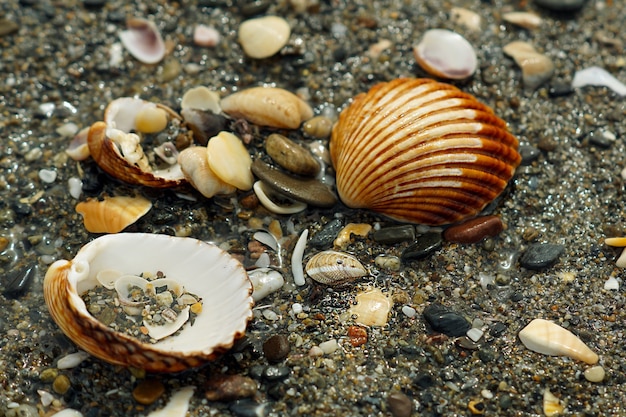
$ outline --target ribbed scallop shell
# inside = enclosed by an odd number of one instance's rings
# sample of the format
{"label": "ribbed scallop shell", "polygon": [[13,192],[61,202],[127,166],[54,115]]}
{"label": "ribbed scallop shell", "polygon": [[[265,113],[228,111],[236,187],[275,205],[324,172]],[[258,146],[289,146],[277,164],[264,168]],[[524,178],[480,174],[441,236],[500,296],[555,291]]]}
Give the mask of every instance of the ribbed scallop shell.
{"label": "ribbed scallop shell", "polygon": [[313,256],[308,262],[305,269],[308,275],[317,282],[331,286],[343,286],[367,274],[367,270],[356,257],[346,253],[334,251],[323,251]]}
{"label": "ribbed scallop shell", "polygon": [[503,191],[520,162],[517,139],[506,130],[505,122],[496,116],[489,107],[453,86],[428,79],[412,79],[404,78],[376,85],[367,93],[358,95],[352,104],[342,112],[333,130],[330,145],[331,158],[336,171],[337,190],[343,202],[349,207],[369,209],[401,221],[433,225],[454,223],[477,214]]}
{"label": "ribbed scallop shell", "polygon": [[82,215],[85,228],[92,233],[117,233],[134,223],[148,212],[152,208],[152,203],[148,200],[142,197],[114,196],[116,197],[106,197],[101,201],[95,199],[91,199],[81,202],[76,205],[76,212]]}
{"label": "ribbed scallop shell", "polygon": [[[232,347],[235,340],[243,336],[248,322],[252,317],[252,285],[242,265],[227,253],[215,246],[195,239],[153,234],[133,233],[121,233],[103,236],[82,247],[72,261],[60,260],[50,266],[44,280],[44,298],[52,317],[66,335],[82,349],[99,358],[113,364],[133,367],[152,372],[176,372],[201,365],[214,359]],[[201,298],[204,306],[193,322],[184,325],[180,332],[153,344],[142,342],[124,333],[118,332],[102,323],[89,313],[80,295],[101,284],[97,278],[100,271],[110,275],[112,269],[115,274],[133,274],[162,271],[166,277],[179,283],[189,292]]]}

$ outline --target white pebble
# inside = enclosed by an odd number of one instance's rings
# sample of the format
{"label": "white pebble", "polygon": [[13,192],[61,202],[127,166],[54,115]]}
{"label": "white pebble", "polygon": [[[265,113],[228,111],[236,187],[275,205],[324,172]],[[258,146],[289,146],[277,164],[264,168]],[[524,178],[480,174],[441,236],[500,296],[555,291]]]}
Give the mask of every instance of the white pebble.
{"label": "white pebble", "polygon": [[294,303],[292,306],[292,310],[294,314],[298,314],[302,312],[303,310],[303,306],[299,303]]}
{"label": "white pebble", "polygon": [[607,290],[619,290],[619,281],[614,277],[610,277],[604,284],[604,289]]}
{"label": "white pebble", "polygon": [[278,271],[267,268],[260,268],[252,271],[248,274],[253,286],[253,292],[252,296],[255,301],[256,302],[262,299],[281,288],[284,284],[284,278]]}
{"label": "white pebble", "polygon": [[39,394],[41,402],[44,407],[48,407],[54,400],[55,398],[50,392],[43,390],[37,390],[38,395]]}
{"label": "white pebble", "polygon": [[66,408],[50,416],[51,417],[83,417],[82,413],[79,411],[70,408]]}
{"label": "white pebble", "polygon": [[79,199],[80,196],[82,192],[82,181],[77,177],[72,177],[68,179],[68,187],[71,198],[72,197],[75,199]]}
{"label": "white pebble", "polygon": [[272,321],[274,321],[278,320],[278,315],[273,311],[269,309],[265,309],[262,313],[265,319]]}
{"label": "white pebble", "polygon": [[616,266],[620,267],[621,268],[626,268],[626,250],[623,250],[620,256],[616,262]]}
{"label": "white pebble", "polygon": [[40,179],[44,182],[47,183],[52,183],[56,180],[57,174],[58,173],[54,170],[46,169],[41,169],[38,174]]}
{"label": "white pebble", "polygon": [[572,82],[572,87],[577,88],[591,85],[592,86],[604,86],[609,88],[619,95],[622,96],[626,95],[626,86],[611,74],[602,68],[596,66],[592,66],[583,70],[577,71]]}
{"label": "white pebble", "polygon": [[584,372],[584,378],[591,382],[602,382],[605,376],[605,371],[603,367],[599,365],[597,365],[586,369]]}
{"label": "white pebble", "polygon": [[291,29],[289,23],[283,18],[276,16],[266,16],[258,18],[250,19],[245,21],[240,25],[238,33],[238,40],[247,56],[257,59],[267,58],[277,53],[287,42],[291,33]]}
{"label": "white pebble", "polygon": [[318,346],[313,346],[309,351],[308,355],[311,357],[320,357],[324,355],[324,351]]}
{"label": "white pebble", "polygon": [[319,348],[325,353],[323,354],[330,354],[336,351],[339,347],[339,345],[336,339],[330,339],[330,340],[323,342],[319,344]]}
{"label": "white pebble", "polygon": [[416,311],[414,308],[407,305],[406,305],[402,307],[402,311],[407,317],[412,318],[416,316]]}
{"label": "white pebble", "polygon": [[306,245],[308,234],[308,229],[305,229],[302,233],[297,242],[293,251],[291,262],[292,262],[292,272],[294,279],[294,281],[297,286],[301,286],[305,284],[303,263],[304,250]]}
{"label": "white pebble", "polygon": [[477,342],[483,335],[483,331],[478,328],[472,328],[468,330],[466,334],[468,338],[470,338],[472,341]]}
{"label": "white pebble", "polygon": [[120,41],[112,44],[109,50],[109,55],[110,57],[109,62],[109,66],[113,68],[120,67],[123,62],[123,47]]}
{"label": "white pebble", "polygon": [[59,359],[57,363],[57,369],[66,369],[73,368],[77,366],[90,356],[87,352],[79,351],[65,356]]}
{"label": "white pebble", "polygon": [[208,26],[204,25],[197,25],[194,30],[193,38],[196,45],[206,47],[213,47],[217,45],[220,41],[221,37],[219,32],[213,27]]}
{"label": "white pebble", "polygon": [[495,396],[494,395],[491,391],[487,389],[483,389],[482,391],[481,389],[481,396],[486,399],[491,399]]}
{"label": "white pebble", "polygon": [[63,137],[69,137],[73,136],[78,132],[79,128],[75,123],[74,123],[69,122],[62,125],[58,128],[56,130],[57,133]]}
{"label": "white pebble", "polygon": [[51,117],[55,109],[55,104],[53,103],[42,103],[39,107],[39,111],[46,117]]}

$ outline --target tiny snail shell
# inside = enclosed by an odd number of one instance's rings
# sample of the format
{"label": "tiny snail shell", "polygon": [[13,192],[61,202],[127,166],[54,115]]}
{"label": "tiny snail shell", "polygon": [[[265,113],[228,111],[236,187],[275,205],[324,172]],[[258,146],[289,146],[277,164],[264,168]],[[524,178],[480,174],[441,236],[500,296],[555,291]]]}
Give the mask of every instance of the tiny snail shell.
{"label": "tiny snail shell", "polygon": [[368,271],[366,269],[357,258],[349,254],[335,251],[323,251],[313,256],[308,262],[305,269],[307,273],[313,280],[326,285],[338,287],[343,286],[363,276],[367,275]]}

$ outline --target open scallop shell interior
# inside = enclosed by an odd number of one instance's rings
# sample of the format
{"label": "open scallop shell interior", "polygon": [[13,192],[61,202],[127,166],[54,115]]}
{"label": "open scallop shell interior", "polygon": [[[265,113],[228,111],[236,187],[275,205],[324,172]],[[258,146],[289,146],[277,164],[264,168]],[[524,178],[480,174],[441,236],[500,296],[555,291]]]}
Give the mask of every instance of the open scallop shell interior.
{"label": "open scallop shell interior", "polygon": [[[122,233],[103,236],[85,245],[71,261],[61,260],[51,265],[44,280],[44,296],[52,317],[67,336],[80,347],[95,356],[111,363],[145,369],[152,372],[175,372],[202,365],[230,349],[235,340],[243,336],[248,322],[252,316],[252,285],[242,265],[227,253],[215,246],[195,239],[137,233]],[[80,295],[101,284],[109,288],[119,287],[123,297],[123,286],[134,279],[138,285],[145,285],[144,279],[136,275],[146,272],[156,273],[163,272],[168,289],[180,294],[182,289],[202,299],[202,311],[196,315],[193,324],[180,313],[172,335],[159,335],[157,343],[143,342],[124,333],[118,332],[100,322],[90,314]]]}

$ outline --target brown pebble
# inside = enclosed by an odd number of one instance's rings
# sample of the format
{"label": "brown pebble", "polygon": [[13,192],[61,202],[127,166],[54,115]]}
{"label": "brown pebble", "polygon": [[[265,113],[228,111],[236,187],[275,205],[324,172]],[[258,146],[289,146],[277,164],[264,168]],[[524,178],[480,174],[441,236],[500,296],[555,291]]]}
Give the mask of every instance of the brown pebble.
{"label": "brown pebble", "polygon": [[394,417],[410,417],[412,413],[413,409],[413,404],[411,399],[407,395],[399,391],[395,391],[390,393],[387,399],[389,407],[393,416]]}
{"label": "brown pebble", "polygon": [[311,154],[308,150],[284,136],[279,134],[271,134],[265,140],[265,149],[267,153],[272,159],[277,164],[283,168],[293,173],[304,176],[314,176],[318,174],[320,170],[320,164]]}
{"label": "brown pebble", "polygon": [[348,335],[350,343],[353,347],[357,347],[362,345],[366,343],[368,339],[367,331],[363,327],[357,326],[350,326],[348,329]]}
{"label": "brown pebble", "polygon": [[302,129],[305,134],[312,137],[319,139],[324,139],[330,136],[332,129],[333,123],[331,119],[325,116],[317,116],[310,119],[303,124]]}
{"label": "brown pebble", "polygon": [[40,375],[40,380],[45,383],[49,383],[53,382],[58,375],[58,370],[55,368],[48,368],[44,370],[43,370]]}
{"label": "brown pebble", "polygon": [[226,402],[240,399],[253,397],[257,391],[257,385],[255,381],[249,377],[238,375],[222,375],[208,381],[205,386],[206,391],[204,396],[210,401],[219,401]]}
{"label": "brown pebble", "polygon": [[65,375],[62,374],[57,376],[54,380],[52,385],[52,389],[58,394],[63,395],[68,391],[71,385],[71,382],[69,378]]}
{"label": "brown pebble", "polygon": [[163,384],[160,380],[152,379],[145,379],[136,386],[132,392],[133,398],[139,403],[145,405],[149,405],[153,403],[161,397],[165,391],[165,388]]}
{"label": "brown pebble", "polygon": [[9,243],[9,239],[3,236],[0,236],[0,252],[4,251],[7,247]]}
{"label": "brown pebble", "polygon": [[257,208],[259,206],[259,202],[258,198],[254,192],[251,193],[240,198],[240,203],[242,207],[249,210],[253,210]]}
{"label": "brown pebble", "polygon": [[444,231],[443,236],[445,240],[458,243],[466,244],[479,242],[485,238],[496,236],[505,228],[500,218],[492,215],[475,218],[450,227]]}
{"label": "brown pebble", "polygon": [[269,362],[274,363],[279,362],[286,358],[290,351],[290,344],[286,335],[274,335],[265,341],[263,345],[263,351],[265,356]]}

